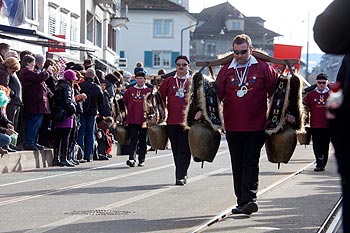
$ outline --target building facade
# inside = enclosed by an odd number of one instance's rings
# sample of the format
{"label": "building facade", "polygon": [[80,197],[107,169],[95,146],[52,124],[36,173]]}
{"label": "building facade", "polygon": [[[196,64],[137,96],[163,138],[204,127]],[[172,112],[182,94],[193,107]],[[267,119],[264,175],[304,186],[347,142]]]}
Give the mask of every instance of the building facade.
{"label": "building facade", "polygon": [[188,56],[190,55],[190,26],[196,24],[196,19],[183,7],[171,1],[163,0],[154,0],[150,1],[144,0],[128,0],[127,5],[129,22],[127,28],[123,26],[119,32],[119,38],[118,50],[121,58],[125,58],[127,62],[125,69],[132,72],[137,62],[141,60],[149,74],[156,74],[159,69],[164,69],[169,72],[175,68],[175,58],[181,53]]}
{"label": "building facade", "polygon": [[36,54],[42,54],[49,58],[56,59],[61,56],[67,60],[79,63],[87,58],[91,58],[95,64],[95,68],[108,72],[118,68],[118,54],[116,50],[117,44],[116,31],[127,22],[127,18],[122,17],[123,14],[120,0],[81,0],[77,1],[63,0],[17,0],[23,3],[24,21],[19,25],[12,25],[8,17],[4,17],[0,19],[0,39],[5,42],[11,45],[11,48],[18,51],[29,50]]}
{"label": "building facade", "polygon": [[273,55],[273,46],[274,38],[281,35],[270,30],[264,27],[264,20],[259,17],[247,17],[228,2],[227,2],[204,9],[199,13],[193,15],[198,19],[198,23],[194,31],[191,36],[191,57],[192,63],[199,61],[209,61],[218,59],[218,56],[226,53],[232,50],[232,41],[235,36],[243,33],[247,34],[251,37],[254,47],[266,51],[269,55]]}

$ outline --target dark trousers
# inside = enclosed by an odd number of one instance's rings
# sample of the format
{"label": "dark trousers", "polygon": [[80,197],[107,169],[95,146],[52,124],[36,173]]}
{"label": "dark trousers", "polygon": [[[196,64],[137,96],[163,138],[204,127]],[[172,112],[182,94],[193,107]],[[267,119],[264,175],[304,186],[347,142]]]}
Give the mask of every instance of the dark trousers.
{"label": "dark trousers", "polygon": [[337,160],[338,167],[338,171],[341,177],[341,181],[343,198],[343,232],[350,232],[350,146],[347,134],[348,135],[350,131],[350,127],[349,120],[348,116],[345,116],[341,119],[337,119],[330,122],[331,141],[334,147],[335,151],[335,156]]}
{"label": "dark trousers", "polygon": [[225,133],[228,144],[231,158],[231,162],[233,177],[234,191],[237,198],[237,203],[240,207],[249,202],[256,201],[257,197],[258,185],[259,161],[261,149],[265,142],[266,137],[264,131],[255,131],[243,132],[229,131]]}
{"label": "dark trousers", "polygon": [[186,130],[180,125],[167,125],[167,130],[171,145],[175,166],[175,173],[176,179],[183,179],[186,175],[187,177],[187,171],[189,167],[191,158],[190,147],[189,149],[188,138],[188,130]]}
{"label": "dark trousers", "polygon": [[43,118],[42,123],[39,130],[38,139],[38,144],[42,145],[46,147],[51,147],[52,145],[52,138],[53,134],[52,129],[52,125],[51,114],[43,114]]}
{"label": "dark trousers", "polygon": [[326,166],[328,159],[329,152],[330,136],[330,132],[328,128],[312,128],[311,131],[313,145],[313,149],[316,160],[317,167],[319,167],[323,168]]}
{"label": "dark trousers", "polygon": [[145,156],[147,148],[146,141],[147,132],[147,128],[142,128],[142,124],[129,124],[128,126],[130,138],[129,151],[129,160],[135,160],[136,162],[136,150],[138,153],[138,159],[139,163],[141,163],[145,161]]}
{"label": "dark trousers", "polygon": [[21,107],[20,105],[8,104],[6,107],[6,114],[8,119],[13,123],[14,128],[18,133],[18,125],[19,115]]}
{"label": "dark trousers", "polygon": [[61,153],[65,150],[63,149],[67,150],[69,146],[69,136],[71,132],[72,129],[70,128],[55,128],[54,147],[54,149],[61,152]]}
{"label": "dark trousers", "polygon": [[77,143],[78,131],[78,127],[73,127],[69,135],[68,146],[68,150],[69,158],[76,159],[83,159],[84,156],[83,156],[80,158],[76,158],[74,153],[75,151],[75,146]]}

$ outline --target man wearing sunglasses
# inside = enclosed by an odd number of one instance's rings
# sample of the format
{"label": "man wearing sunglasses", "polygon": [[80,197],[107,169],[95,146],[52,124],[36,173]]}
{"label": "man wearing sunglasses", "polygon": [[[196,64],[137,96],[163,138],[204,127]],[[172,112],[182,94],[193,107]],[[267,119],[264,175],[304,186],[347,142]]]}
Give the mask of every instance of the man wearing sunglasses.
{"label": "man wearing sunglasses", "polygon": [[261,149],[265,142],[265,133],[267,105],[267,98],[272,96],[274,92],[277,80],[278,74],[272,67],[265,62],[259,60],[252,55],[253,49],[251,38],[248,35],[242,34],[236,36],[233,41],[233,48],[234,58],[231,63],[224,65],[219,72],[216,81],[219,100],[223,102],[223,111],[226,136],[230,153],[234,187],[234,191],[237,198],[237,207],[232,210],[232,214],[251,214],[258,211],[257,198],[259,166],[259,161]]}
{"label": "man wearing sunglasses", "polygon": [[330,132],[328,127],[328,123],[326,117],[326,103],[329,96],[328,79],[326,74],[321,73],[317,75],[316,80],[316,88],[307,93],[304,99],[304,104],[310,114],[310,122],[311,132],[313,144],[313,149],[316,160],[316,166],[314,170],[315,172],[319,172],[324,171],[328,160],[328,155],[330,140]]}
{"label": "man wearing sunglasses", "polygon": [[158,91],[167,107],[168,112],[167,123],[167,130],[170,141],[175,164],[176,185],[185,185],[187,182],[187,171],[190,165],[191,155],[188,142],[188,130],[185,130],[182,124],[184,121],[184,111],[187,106],[187,94],[188,96],[191,80],[191,76],[189,70],[190,64],[189,60],[186,56],[180,55],[175,59],[176,71],[175,75],[167,78],[163,80]]}

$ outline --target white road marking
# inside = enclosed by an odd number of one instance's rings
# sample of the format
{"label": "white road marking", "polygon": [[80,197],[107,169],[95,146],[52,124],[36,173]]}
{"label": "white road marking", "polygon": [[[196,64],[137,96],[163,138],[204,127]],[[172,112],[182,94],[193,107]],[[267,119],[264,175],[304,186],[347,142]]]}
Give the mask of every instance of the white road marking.
{"label": "white road marking", "polygon": [[[0,187],[8,186],[13,185],[25,183],[30,182],[47,179],[53,178],[61,176],[72,175],[72,174],[81,173],[86,171],[95,170],[111,167],[122,166],[120,165],[125,165],[124,161],[123,163],[115,163],[107,165],[96,167],[84,169],[77,171],[66,172],[54,175],[47,176],[43,177],[25,180],[20,181],[16,182],[8,183],[4,184],[0,184]],[[152,157],[147,157],[147,160],[158,159],[156,158],[166,157],[172,155],[171,152],[170,154],[158,155],[156,155]]]}
{"label": "white road marking", "polygon": [[[94,210],[98,210],[103,209],[105,210],[109,210],[123,206],[135,202],[145,199],[164,192],[171,190],[175,188],[179,188],[176,186],[167,186],[154,190],[153,190],[140,195],[139,195],[126,199],[104,206],[99,207]],[[26,231],[26,233],[43,233],[62,226],[78,221],[87,217],[89,217],[84,215],[82,216],[71,216],[52,223],[42,226],[39,228]],[[213,175],[225,172],[231,168],[222,168],[217,170],[216,170],[188,179],[189,184],[190,183],[203,179],[212,175]]]}

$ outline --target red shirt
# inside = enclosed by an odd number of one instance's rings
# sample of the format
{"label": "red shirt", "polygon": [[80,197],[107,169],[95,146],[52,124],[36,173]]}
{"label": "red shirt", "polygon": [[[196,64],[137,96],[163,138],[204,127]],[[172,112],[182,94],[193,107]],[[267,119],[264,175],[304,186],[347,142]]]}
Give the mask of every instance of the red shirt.
{"label": "red shirt", "polygon": [[142,88],[138,88],[134,86],[127,89],[123,96],[123,100],[127,108],[127,112],[126,123],[129,124],[142,124],[145,122],[144,107],[144,99],[147,93],[149,93],[153,90],[145,86]]}
{"label": "red shirt", "polygon": [[309,109],[310,115],[310,124],[311,128],[328,128],[328,123],[326,117],[326,103],[329,96],[329,92],[328,90],[323,93],[318,92],[316,89],[307,93],[305,97],[304,98],[304,102],[305,106]]}
{"label": "red shirt", "polygon": [[265,62],[256,59],[252,55],[250,61],[250,66],[247,67],[246,76],[243,82],[247,92],[242,97],[238,97],[242,93],[237,93],[241,88],[238,74],[242,78],[244,75],[245,67],[234,69],[234,61],[230,64],[224,65],[219,72],[216,82],[219,100],[223,102],[223,110],[225,130],[228,131],[255,131],[264,130],[266,126],[267,104],[267,98],[273,95],[277,81],[278,73],[269,65]]}
{"label": "red shirt", "polygon": [[[184,121],[184,112],[188,104],[187,100],[191,82],[188,74],[186,79],[174,78],[173,76],[167,78],[163,80],[158,91],[160,94],[167,107],[168,112],[167,123],[169,125],[173,125],[182,124]],[[183,87],[184,92],[184,96],[185,97],[181,98],[177,95],[179,87]]]}

